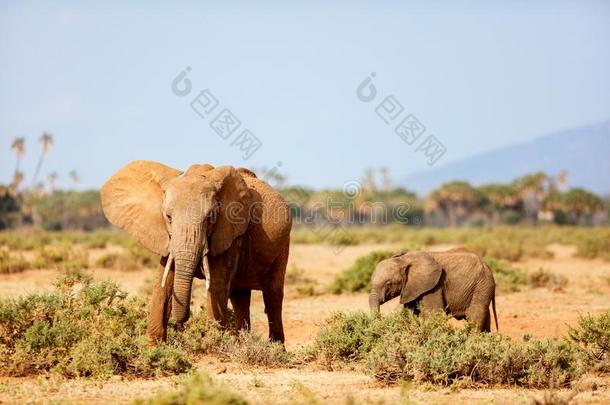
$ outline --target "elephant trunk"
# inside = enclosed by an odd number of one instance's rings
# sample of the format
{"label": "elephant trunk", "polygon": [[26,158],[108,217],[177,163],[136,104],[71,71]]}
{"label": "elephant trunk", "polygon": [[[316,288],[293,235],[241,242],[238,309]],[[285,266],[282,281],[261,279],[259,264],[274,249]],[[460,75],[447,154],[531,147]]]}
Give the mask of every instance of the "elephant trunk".
{"label": "elephant trunk", "polygon": [[204,237],[205,233],[204,229],[200,224],[187,223],[176,226],[174,234],[176,236],[170,240],[170,251],[174,261],[175,272],[174,277],[172,303],[172,319],[178,323],[184,323],[189,319],[192,284],[195,273],[199,266],[199,262],[202,252],[207,253],[207,241]]}
{"label": "elephant trunk", "polygon": [[190,305],[192,284],[196,265],[196,261],[195,257],[187,258],[181,258],[175,257],[175,272],[173,290],[174,291],[172,301],[172,316],[174,320],[179,323],[184,323],[189,319],[190,313]]}
{"label": "elephant trunk", "polygon": [[369,297],[369,305],[371,312],[375,313],[379,312],[381,303],[380,300],[378,293],[376,289],[373,289],[370,294]]}

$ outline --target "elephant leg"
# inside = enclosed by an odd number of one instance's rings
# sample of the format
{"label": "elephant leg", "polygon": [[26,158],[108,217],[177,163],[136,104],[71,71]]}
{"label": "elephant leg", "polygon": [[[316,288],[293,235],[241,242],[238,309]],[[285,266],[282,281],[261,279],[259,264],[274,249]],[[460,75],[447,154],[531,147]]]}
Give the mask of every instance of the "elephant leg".
{"label": "elephant leg", "polygon": [[282,314],[284,280],[285,272],[288,256],[288,246],[285,251],[275,260],[270,269],[270,277],[269,281],[263,290],[263,296],[265,307],[265,312],[267,313],[269,329],[269,340],[284,343],[285,340],[283,327]]}
{"label": "elephant leg", "polygon": [[162,258],[158,267],[153,287],[152,295],[150,301],[146,332],[149,346],[155,346],[160,341],[165,341],[167,336],[167,324],[171,314],[172,297],[174,277],[174,265],[172,265],[164,287],[161,287],[162,278],[167,258]]}
{"label": "elephant leg", "polygon": [[420,314],[420,310],[419,305],[421,301],[420,299],[413,301],[403,305],[404,307],[405,308],[411,310],[415,316],[419,316]]}
{"label": "elephant leg", "polygon": [[216,321],[224,328],[228,327],[227,316],[228,302],[230,294],[231,285],[237,266],[241,244],[241,240],[237,240],[224,254],[218,256],[209,258],[210,273],[209,288],[207,291],[207,308],[208,316]]}
{"label": "elephant leg", "polygon": [[221,327],[225,328],[228,326],[227,323],[228,291],[222,286],[213,286],[213,284],[207,292],[207,309],[208,317],[218,322]]}
{"label": "elephant leg", "polygon": [[475,329],[479,332],[491,332],[490,323],[489,303],[486,306],[482,305],[476,304],[470,306],[466,311],[466,319],[471,322],[475,325]]}
{"label": "elephant leg", "polygon": [[239,331],[241,329],[250,330],[250,312],[251,290],[233,290],[230,295],[231,302],[235,313],[235,329]]}
{"label": "elephant leg", "polygon": [[265,307],[265,312],[267,313],[269,329],[269,340],[284,343],[284,336],[282,316],[283,289],[275,289],[269,288],[264,290],[263,291],[263,296]]}

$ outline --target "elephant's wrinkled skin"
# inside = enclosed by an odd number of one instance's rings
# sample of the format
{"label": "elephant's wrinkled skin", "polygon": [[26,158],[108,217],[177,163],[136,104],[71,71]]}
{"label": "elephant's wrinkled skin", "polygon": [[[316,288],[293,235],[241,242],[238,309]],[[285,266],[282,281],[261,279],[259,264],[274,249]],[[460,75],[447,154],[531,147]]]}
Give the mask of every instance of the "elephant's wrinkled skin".
{"label": "elephant's wrinkled skin", "polygon": [[277,191],[246,169],[237,169],[230,166],[192,165],[185,173],[156,162],[134,161],[115,173],[103,186],[101,192],[103,210],[110,222],[127,231],[146,247],[161,256],[150,305],[147,332],[151,346],[165,339],[168,319],[171,314],[176,322],[185,323],[189,317],[193,277],[206,278],[208,315],[227,327],[227,305],[230,298],[234,309],[237,328],[250,328],[250,290],[262,290],[272,340],[283,342],[282,308],[284,276],[288,257],[291,220],[288,206]]}
{"label": "elephant's wrinkled skin", "polygon": [[378,264],[371,278],[372,287],[369,299],[369,304],[372,311],[377,312],[381,304],[400,295],[400,303],[417,311],[420,305],[425,310],[442,310],[458,319],[466,319],[473,322],[478,331],[490,331],[490,318],[489,305],[492,304],[496,328],[498,328],[495,306],[495,284],[492,272],[481,257],[462,248],[458,248],[445,252],[413,252],[397,254],[390,258],[382,261]]}

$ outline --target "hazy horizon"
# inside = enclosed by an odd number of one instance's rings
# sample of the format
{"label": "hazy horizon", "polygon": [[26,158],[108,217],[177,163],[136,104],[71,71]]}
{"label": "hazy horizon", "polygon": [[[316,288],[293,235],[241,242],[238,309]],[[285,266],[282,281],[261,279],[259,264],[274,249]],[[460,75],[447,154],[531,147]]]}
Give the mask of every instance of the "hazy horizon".
{"label": "hazy horizon", "polygon": [[[29,186],[40,149],[36,139],[46,130],[56,139],[42,170],[43,178],[50,170],[59,172],[59,187],[70,187],[66,173],[75,168],[81,177],[77,188],[98,188],[107,177],[133,159],[155,160],[183,170],[192,163],[230,164],[256,168],[277,166],[288,182],[318,188],[339,187],[347,181],[359,179],[366,168],[387,167],[393,181],[429,167],[425,155],[403,141],[374,111],[383,98],[392,94],[404,107],[403,115],[414,114],[427,129],[421,140],[432,134],[446,147],[446,153],[435,163],[434,168],[494,149],[561,131],[608,121],[610,110],[610,4],[602,1],[570,2],[533,3],[440,2],[435,4],[382,2],[267,4],[255,8],[248,3],[188,4],[180,11],[158,2],[149,7],[109,3],[94,6],[73,2],[45,3],[27,2],[1,3],[0,13],[0,184],[9,181],[16,163],[10,147],[13,137],[26,136],[26,154],[22,166]],[[229,108],[242,123],[237,132],[224,141],[210,126],[210,121],[222,108]],[[210,117],[200,118],[189,105],[198,92],[208,88],[220,104]],[[243,129],[249,129],[263,144],[247,161],[232,142]],[[373,103],[362,102],[356,95],[356,87],[373,72],[378,95]],[[188,66],[192,89],[188,96],[178,97],[172,90],[172,80]]]}

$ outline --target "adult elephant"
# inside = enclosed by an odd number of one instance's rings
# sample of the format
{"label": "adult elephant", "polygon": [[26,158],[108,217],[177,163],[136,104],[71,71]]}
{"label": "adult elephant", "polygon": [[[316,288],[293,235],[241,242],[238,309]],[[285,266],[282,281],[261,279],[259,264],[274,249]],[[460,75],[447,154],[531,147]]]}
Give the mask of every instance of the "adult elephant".
{"label": "adult elephant", "polygon": [[237,328],[250,328],[250,290],[262,290],[269,326],[270,340],[284,342],[282,318],[283,284],[289,249],[291,222],[289,208],[278,192],[247,169],[237,169],[231,166],[193,165],[183,172],[153,161],[133,161],[111,176],[101,189],[102,208],[109,221],[135,237],[144,247],[161,256],[150,304],[147,333],[151,345],[166,339],[167,324],[170,314],[177,323],[184,323],[189,319],[192,283],[194,277],[206,279],[208,315],[223,326],[227,326],[227,305],[230,297],[233,306]]}

